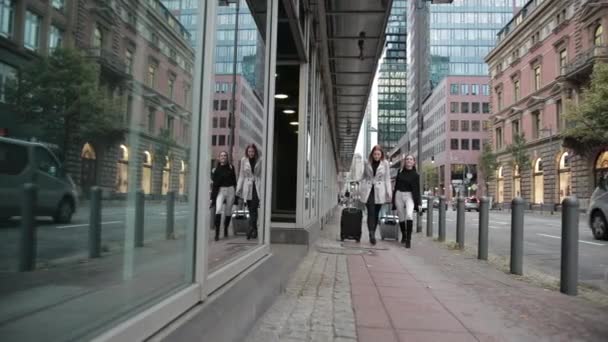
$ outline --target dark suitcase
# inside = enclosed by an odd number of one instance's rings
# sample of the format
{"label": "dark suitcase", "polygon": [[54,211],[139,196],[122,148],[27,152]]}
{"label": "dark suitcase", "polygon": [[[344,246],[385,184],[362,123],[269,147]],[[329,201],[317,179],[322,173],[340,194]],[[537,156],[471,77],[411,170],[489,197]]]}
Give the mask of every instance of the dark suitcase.
{"label": "dark suitcase", "polygon": [[394,215],[386,214],[388,215],[383,215],[380,219],[380,235],[382,240],[391,239],[398,240],[399,236],[399,227],[398,223],[399,219],[398,216]]}
{"label": "dark suitcase", "polygon": [[247,235],[249,228],[249,211],[246,209],[239,210],[235,210],[232,215],[232,223],[233,227],[234,235],[238,235],[240,234]]}
{"label": "dark suitcase", "polygon": [[362,232],[362,221],[363,215],[361,210],[357,208],[348,207],[343,209],[341,214],[340,229],[340,233],[341,241],[344,241],[346,239],[353,239],[360,243]]}

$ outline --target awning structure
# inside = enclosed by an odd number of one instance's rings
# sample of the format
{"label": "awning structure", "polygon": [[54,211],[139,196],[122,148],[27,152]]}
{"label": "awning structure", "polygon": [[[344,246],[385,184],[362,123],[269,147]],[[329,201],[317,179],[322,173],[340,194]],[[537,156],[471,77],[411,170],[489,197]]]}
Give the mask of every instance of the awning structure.
{"label": "awning structure", "polygon": [[385,40],[385,31],[393,0],[315,0],[313,9],[318,15],[318,41],[321,54],[321,61],[325,85],[332,103],[329,104],[333,132],[340,170],[349,170],[375,75],[383,51]]}

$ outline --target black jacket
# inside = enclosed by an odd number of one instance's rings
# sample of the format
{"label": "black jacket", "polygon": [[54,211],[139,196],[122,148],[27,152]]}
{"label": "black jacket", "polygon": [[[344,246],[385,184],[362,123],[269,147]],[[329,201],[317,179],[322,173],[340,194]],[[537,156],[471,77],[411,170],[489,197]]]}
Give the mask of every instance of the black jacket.
{"label": "black jacket", "polygon": [[219,165],[213,170],[212,177],[213,186],[212,187],[211,200],[215,200],[218,194],[221,187],[225,187],[236,186],[236,177],[234,167],[229,164],[224,165]]}
{"label": "black jacket", "polygon": [[395,179],[395,185],[393,191],[393,203],[394,205],[396,191],[411,192],[413,197],[415,208],[418,208],[421,204],[420,181],[420,175],[414,170],[404,170],[400,169]]}

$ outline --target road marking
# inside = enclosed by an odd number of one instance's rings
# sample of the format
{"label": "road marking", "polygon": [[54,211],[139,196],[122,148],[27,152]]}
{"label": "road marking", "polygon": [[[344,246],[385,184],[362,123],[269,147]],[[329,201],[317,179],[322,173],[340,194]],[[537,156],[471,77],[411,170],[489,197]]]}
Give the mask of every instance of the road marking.
{"label": "road marking", "polygon": [[[60,226],[54,227],[57,229],[64,229],[80,227],[87,227],[91,224],[75,224],[77,225],[72,225]],[[109,221],[105,222],[101,222],[102,225],[123,223],[122,222],[124,221]]]}
{"label": "road marking", "polygon": [[[581,240],[579,240],[579,243],[584,243],[592,245],[600,246],[604,246],[606,244],[604,244],[593,242]],[[537,235],[552,238],[557,239],[561,239],[561,237],[557,236],[550,235],[546,234],[537,233]]]}

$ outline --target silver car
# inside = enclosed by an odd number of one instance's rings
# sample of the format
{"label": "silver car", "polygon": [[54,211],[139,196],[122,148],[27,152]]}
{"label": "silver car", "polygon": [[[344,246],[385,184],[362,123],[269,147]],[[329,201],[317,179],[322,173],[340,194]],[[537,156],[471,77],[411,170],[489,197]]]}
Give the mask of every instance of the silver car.
{"label": "silver car", "polygon": [[608,214],[608,174],[605,174],[600,180],[598,187],[594,191],[591,197],[589,211],[588,209],[590,227],[595,239],[602,240],[608,240],[608,220],[607,222]]}
{"label": "silver car", "polygon": [[6,220],[13,216],[21,216],[21,199],[23,195],[24,184],[29,183],[35,184],[37,188],[35,212],[35,216],[51,216],[57,223],[69,223],[77,207],[78,193],[74,183],[52,151],[45,144],[0,137],[0,220]]}

